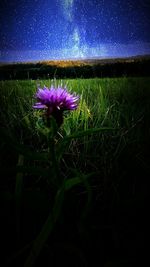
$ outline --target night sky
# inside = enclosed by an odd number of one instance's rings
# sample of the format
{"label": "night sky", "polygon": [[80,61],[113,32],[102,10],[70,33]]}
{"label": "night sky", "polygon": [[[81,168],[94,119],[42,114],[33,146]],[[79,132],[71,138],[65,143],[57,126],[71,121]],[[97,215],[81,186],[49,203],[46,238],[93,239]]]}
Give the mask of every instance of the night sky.
{"label": "night sky", "polygon": [[124,57],[136,55],[150,54],[150,0],[61,0],[3,0],[0,4],[0,61],[29,61],[36,60],[92,58],[97,57],[101,58],[116,57]]}

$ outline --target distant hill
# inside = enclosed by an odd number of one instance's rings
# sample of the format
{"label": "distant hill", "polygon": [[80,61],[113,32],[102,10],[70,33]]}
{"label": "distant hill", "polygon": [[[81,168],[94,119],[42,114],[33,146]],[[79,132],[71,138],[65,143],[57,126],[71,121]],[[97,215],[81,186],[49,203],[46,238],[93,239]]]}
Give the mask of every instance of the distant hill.
{"label": "distant hill", "polygon": [[141,61],[150,59],[150,55],[137,55],[135,56],[127,57],[109,58],[99,58],[99,57],[83,59],[84,58],[76,59],[57,60],[47,60],[37,61],[11,62],[0,62],[0,66],[3,65],[7,65],[30,64],[41,64],[54,66],[53,65],[60,67],[59,66],[63,67],[78,66],[87,65],[104,64],[108,63],[125,62],[130,62],[137,61],[141,60]]}
{"label": "distant hill", "polygon": [[150,55],[146,55],[144,56],[137,56],[122,58],[111,58],[101,59],[97,58],[85,59],[81,59],[73,60],[75,59],[65,60],[60,60],[38,61],[28,62],[8,63],[0,62],[0,80],[7,79],[23,79],[52,78],[56,77],[57,78],[86,78],[101,77],[136,76],[150,76]]}

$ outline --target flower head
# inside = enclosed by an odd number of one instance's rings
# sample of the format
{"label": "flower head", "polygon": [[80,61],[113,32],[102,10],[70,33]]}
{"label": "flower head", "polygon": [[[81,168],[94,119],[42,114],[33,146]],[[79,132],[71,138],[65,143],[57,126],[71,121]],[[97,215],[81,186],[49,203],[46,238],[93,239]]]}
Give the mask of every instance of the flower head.
{"label": "flower head", "polygon": [[33,108],[38,109],[45,109],[46,111],[46,117],[49,118],[52,116],[56,119],[56,121],[59,126],[62,124],[63,120],[63,111],[70,110],[74,110],[77,108],[78,104],[79,96],[77,96],[74,94],[69,93],[66,88],[62,88],[62,87],[55,88],[51,86],[50,88],[45,87],[43,88],[38,88],[37,92],[36,92],[35,96],[38,102],[34,105],[33,104]]}

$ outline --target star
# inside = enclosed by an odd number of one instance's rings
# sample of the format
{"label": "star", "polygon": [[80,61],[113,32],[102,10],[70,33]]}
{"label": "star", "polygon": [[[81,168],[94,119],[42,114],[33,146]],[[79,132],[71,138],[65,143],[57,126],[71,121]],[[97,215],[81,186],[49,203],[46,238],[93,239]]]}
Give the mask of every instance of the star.
{"label": "star", "polygon": [[124,1],[118,0],[67,0],[35,0],[31,1],[21,0],[3,0],[0,4],[1,15],[0,20],[0,61],[17,61],[21,59],[25,61],[32,60],[43,60],[71,58],[108,57],[123,57],[137,55],[150,54],[150,15],[150,5],[148,0],[128,0]]}

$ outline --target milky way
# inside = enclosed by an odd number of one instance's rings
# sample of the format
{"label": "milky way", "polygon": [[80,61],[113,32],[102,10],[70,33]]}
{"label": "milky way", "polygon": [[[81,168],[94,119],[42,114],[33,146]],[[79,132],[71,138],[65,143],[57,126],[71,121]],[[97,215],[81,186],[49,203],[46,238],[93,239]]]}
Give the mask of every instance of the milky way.
{"label": "milky way", "polygon": [[98,57],[123,57],[135,55],[150,54],[150,0],[113,0],[59,0],[23,0],[17,1],[3,0],[0,4],[0,11],[1,15],[0,22],[0,61],[16,61],[37,60],[81,58]]}

